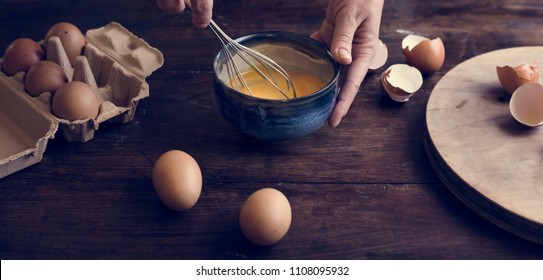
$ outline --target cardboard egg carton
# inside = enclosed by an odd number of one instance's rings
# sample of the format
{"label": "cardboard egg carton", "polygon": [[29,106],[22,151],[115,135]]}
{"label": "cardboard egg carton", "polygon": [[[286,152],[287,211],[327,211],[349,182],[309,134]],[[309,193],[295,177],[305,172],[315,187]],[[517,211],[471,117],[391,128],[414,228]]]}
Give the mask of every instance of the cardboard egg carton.
{"label": "cardboard egg carton", "polygon": [[137,106],[140,100],[149,96],[149,85],[144,80],[154,71],[161,67],[164,61],[162,53],[117,23],[113,22],[99,28],[88,30],[85,35],[87,42],[82,56],[77,57],[73,69],[58,38],[51,38],[47,51],[47,59],[57,63],[65,70],[69,81],[75,80],[87,83],[96,91],[101,102],[98,117],[81,120],[71,121],[58,118],[53,113],[51,107],[53,95],[47,91],[36,97],[30,96],[25,90],[25,72],[20,72],[8,77],[2,70],[2,58],[0,58],[0,179],[31,165],[40,162],[48,141],[57,135],[69,142],[86,142],[92,139],[101,122],[125,123],[132,120]]}

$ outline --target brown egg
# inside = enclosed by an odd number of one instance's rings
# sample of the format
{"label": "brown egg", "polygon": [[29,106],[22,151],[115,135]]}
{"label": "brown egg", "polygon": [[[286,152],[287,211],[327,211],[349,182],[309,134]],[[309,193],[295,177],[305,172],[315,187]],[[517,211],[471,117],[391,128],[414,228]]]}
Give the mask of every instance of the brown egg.
{"label": "brown egg", "polygon": [[68,80],[64,71],[59,65],[55,63],[50,61],[45,60],[41,61],[30,68],[26,76],[25,80],[25,84],[26,90],[30,95],[35,97],[39,96],[42,92],[49,92],[54,94],[59,87],[64,84],[68,82]]}
{"label": "brown egg", "polygon": [[539,72],[537,64],[534,63],[534,65],[523,64],[513,67],[510,66],[496,67],[498,78],[503,88],[511,95],[513,94],[516,89],[523,85],[527,83],[537,83],[539,80]]}
{"label": "brown egg", "polygon": [[75,58],[80,55],[81,55],[86,42],[86,40],[84,36],[81,32],[79,28],[72,24],[67,22],[61,22],[52,26],[48,31],[45,36],[44,43],[46,51],[50,36],[58,36],[61,41],[72,67],[75,65]]}
{"label": "brown egg", "polygon": [[202,175],[198,164],[191,155],[179,150],[172,150],[161,155],[154,165],[152,177],[154,188],[160,200],[168,207],[173,210],[180,211],[185,211],[193,207],[199,198],[202,187]]}
{"label": "brown egg", "polygon": [[429,74],[440,70],[444,62],[445,54],[445,49],[442,40],[438,38],[431,40],[421,36],[415,35],[407,35],[402,41],[402,47],[404,55],[408,64],[418,69],[424,74]]}
{"label": "brown egg", "polygon": [[70,121],[81,120],[89,118],[95,118],[98,116],[100,105],[99,99],[96,93],[90,87],[90,86],[82,82],[77,81],[73,81],[64,84],[58,88],[53,98],[52,107],[53,113],[58,117]]}
{"label": "brown egg", "polygon": [[240,211],[239,220],[241,230],[248,240],[258,245],[265,246],[274,244],[283,238],[288,231],[290,226],[292,217],[290,204],[287,198],[278,190],[270,188],[264,188],[255,192],[247,198]]}
{"label": "brown egg", "polygon": [[34,65],[40,61],[44,59],[45,55],[43,50],[40,45],[31,39],[27,38],[19,38],[12,42],[6,49],[4,53],[2,69],[9,76],[11,76],[18,72],[22,71],[26,72]]}

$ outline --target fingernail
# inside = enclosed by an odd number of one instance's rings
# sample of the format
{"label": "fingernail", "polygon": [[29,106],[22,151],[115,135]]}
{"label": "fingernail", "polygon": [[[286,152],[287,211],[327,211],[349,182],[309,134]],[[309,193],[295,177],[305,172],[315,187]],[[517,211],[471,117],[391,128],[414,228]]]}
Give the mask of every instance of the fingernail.
{"label": "fingernail", "polygon": [[339,57],[349,63],[350,63],[351,59],[350,53],[345,49],[341,48],[343,49],[339,49],[338,53]]}
{"label": "fingernail", "polygon": [[333,123],[332,123],[331,127],[334,128],[336,128],[339,124],[341,122],[341,118],[337,120]]}

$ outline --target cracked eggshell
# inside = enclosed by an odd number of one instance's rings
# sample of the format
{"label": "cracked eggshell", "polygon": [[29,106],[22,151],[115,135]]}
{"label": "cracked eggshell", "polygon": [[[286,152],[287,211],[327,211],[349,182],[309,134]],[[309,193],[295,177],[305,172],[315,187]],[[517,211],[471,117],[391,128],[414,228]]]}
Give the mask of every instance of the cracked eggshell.
{"label": "cracked eggshell", "polygon": [[517,121],[526,126],[531,127],[539,126],[543,124],[543,86],[538,83],[527,83],[517,88],[512,95],[509,106],[512,115]]}
{"label": "cracked eggshell", "polygon": [[370,70],[375,70],[381,68],[386,62],[388,58],[388,49],[386,45],[379,39],[377,39],[375,45],[375,55],[370,64],[369,67]]}
{"label": "cracked eggshell", "polygon": [[537,83],[539,80],[539,72],[537,64],[535,61],[533,65],[523,64],[514,67],[508,66],[497,66],[496,69],[498,78],[503,88],[511,95],[521,86],[527,83]]}
{"label": "cracked eggshell", "polygon": [[419,90],[423,83],[422,73],[417,68],[404,64],[396,64],[389,67],[386,71],[381,74],[381,84],[384,90],[392,100],[399,102],[407,102],[414,93]]}
{"label": "cracked eggshell", "polygon": [[439,37],[432,40],[422,36],[416,35],[407,35],[402,41],[402,49],[405,57],[408,64],[420,70],[424,74],[429,74],[440,70],[444,62],[445,56],[445,48],[443,42]]}

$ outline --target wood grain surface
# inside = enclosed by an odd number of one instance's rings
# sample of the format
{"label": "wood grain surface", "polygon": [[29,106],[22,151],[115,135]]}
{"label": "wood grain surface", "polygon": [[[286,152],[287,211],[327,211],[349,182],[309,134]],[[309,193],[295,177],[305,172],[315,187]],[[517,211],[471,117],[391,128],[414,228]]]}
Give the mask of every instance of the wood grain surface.
{"label": "wood grain surface", "polygon": [[[436,83],[453,67],[472,57],[498,49],[543,44],[543,11],[539,0],[453,1],[391,0],[385,2],[380,34],[389,49],[388,65],[404,62],[400,41],[409,33],[442,38],[446,48],[445,64],[439,72],[425,77],[423,87],[405,105],[388,100],[379,84],[380,69],[367,75],[349,113],[336,129],[325,127],[304,138],[270,144],[244,138],[221,118],[213,100],[212,61],[221,46],[210,30],[193,28],[189,14],[173,15],[160,11],[152,0],[140,1],[103,0],[91,1],[8,0],[0,2],[0,50],[4,50],[11,41],[23,36],[39,40],[51,25],[60,21],[70,21],[85,31],[115,21],[163,52],[166,64],[148,78],[150,97],[140,102],[133,121],[124,125],[102,123],[93,140],[83,144],[63,142],[58,137],[50,141],[42,162],[0,180],[0,258],[5,259],[543,259],[543,247],[500,228],[474,212],[449,191],[433,170],[427,158],[423,143],[427,102]],[[328,1],[279,1],[234,0],[215,2],[214,19],[232,38],[259,31],[280,30],[309,34],[320,28]],[[199,162],[204,178],[202,195],[194,208],[184,213],[175,213],[163,206],[153,191],[150,172],[158,157],[169,149],[181,149],[191,154]],[[273,187],[282,191],[290,201],[293,215],[291,228],[283,240],[270,247],[253,246],[243,237],[237,221],[241,205],[247,196],[262,187]]]}
{"label": "wood grain surface", "polygon": [[[448,72],[437,84],[432,92],[427,105],[426,119],[429,141],[434,148],[429,151],[445,165],[437,168],[460,181],[448,185],[482,215],[514,232],[543,244],[543,173],[542,169],[543,130],[527,128],[514,120],[509,109],[509,96],[501,86],[496,73],[496,66],[528,64],[543,60],[543,47],[519,47],[494,51],[472,58],[458,65]],[[460,195],[471,191],[474,195]]]}

